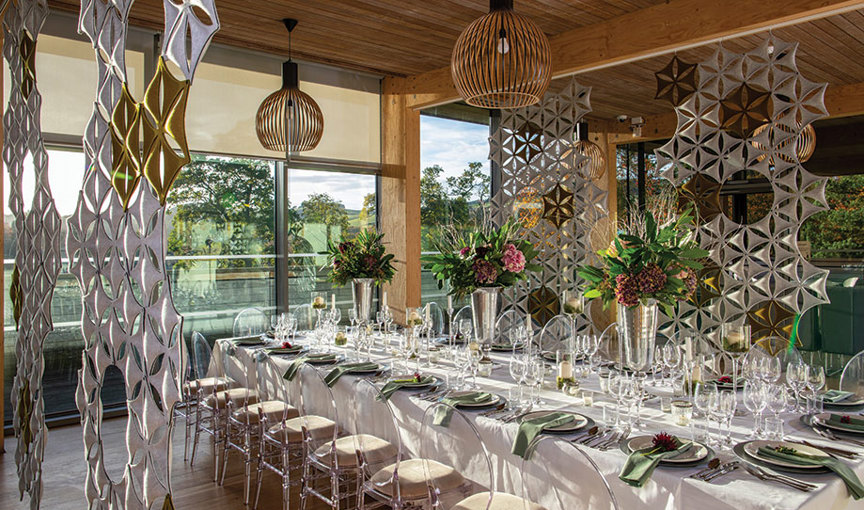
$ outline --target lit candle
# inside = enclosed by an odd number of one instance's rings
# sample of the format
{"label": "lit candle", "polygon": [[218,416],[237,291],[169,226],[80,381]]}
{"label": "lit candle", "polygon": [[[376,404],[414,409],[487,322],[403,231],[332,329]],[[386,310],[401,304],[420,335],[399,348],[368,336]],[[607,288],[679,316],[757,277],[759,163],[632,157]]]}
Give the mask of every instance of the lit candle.
{"label": "lit candle", "polygon": [[331,308],[334,309],[336,308],[336,298],[335,293],[333,294],[331,294]]}
{"label": "lit candle", "polygon": [[447,306],[448,310],[452,310],[453,308],[452,297],[453,296],[449,295],[447,297]]}
{"label": "lit candle", "polygon": [[565,359],[559,364],[558,371],[558,378],[569,380],[573,378],[573,365],[569,360]]}

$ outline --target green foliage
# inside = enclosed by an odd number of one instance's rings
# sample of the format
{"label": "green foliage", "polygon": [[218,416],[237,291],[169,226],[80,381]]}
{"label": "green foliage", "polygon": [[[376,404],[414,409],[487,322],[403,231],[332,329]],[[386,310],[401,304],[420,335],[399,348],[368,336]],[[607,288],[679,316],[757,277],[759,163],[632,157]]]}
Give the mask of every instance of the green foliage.
{"label": "green foliage", "polygon": [[334,226],[339,226],[343,232],[349,229],[349,216],[345,207],[342,203],[334,199],[328,193],[316,193],[310,195],[307,199],[302,202],[300,206],[300,212],[305,223],[317,223],[325,225],[328,242],[331,238],[331,228]]}
{"label": "green foliage", "polygon": [[471,162],[461,175],[442,178],[444,171],[438,164],[425,168],[422,172],[420,183],[421,200],[422,250],[427,251],[434,250],[435,242],[444,235],[444,225],[452,226],[458,230],[471,229],[482,221],[482,205],[488,202],[490,195],[490,176],[483,170],[481,162]]}
{"label": "green foliage", "polygon": [[347,238],[344,232],[338,244],[328,240],[328,248],[326,252],[331,269],[328,279],[341,287],[356,278],[371,278],[375,280],[376,285],[390,282],[394,276],[395,270],[391,263],[394,257],[392,254],[387,254],[382,240],[385,234],[365,229],[351,239]]}
{"label": "green foliage", "polygon": [[[443,288],[445,282],[449,281],[451,290],[450,294],[460,297],[467,295],[480,287],[511,287],[519,281],[528,279],[527,271],[539,271],[540,267],[530,262],[538,255],[531,242],[520,239],[517,235],[518,223],[511,219],[499,228],[489,227],[483,230],[451,231],[449,236],[445,236],[434,245],[439,254],[423,256],[422,260],[430,271],[435,275],[439,288]],[[514,250],[520,252],[524,259],[524,266],[518,270],[514,270],[506,263]],[[489,275],[493,275],[494,279],[484,280],[479,266],[485,267]]]}
{"label": "green foliage", "polygon": [[[699,260],[708,256],[709,252],[698,247],[697,241],[692,240],[693,218],[690,209],[664,225],[658,225],[651,211],[644,212],[644,228],[639,228],[641,235],[621,233],[613,240],[613,247],[598,252],[601,267],[587,265],[577,268],[577,274],[586,281],[584,296],[589,299],[601,298],[606,308],[613,300],[624,306],[633,306],[635,298],[642,302],[654,298],[668,315],[676,301],[687,299],[693,290],[681,278],[695,278],[694,272],[703,267]],[[649,279],[653,290],[647,291],[636,282]],[[619,275],[624,275],[619,283]],[[662,270],[662,276],[656,272]]]}
{"label": "green foliage", "polygon": [[826,188],[826,196],[830,209],[816,214],[804,222],[799,239],[810,241],[813,258],[861,258],[864,253],[864,175],[849,175],[829,179]]}

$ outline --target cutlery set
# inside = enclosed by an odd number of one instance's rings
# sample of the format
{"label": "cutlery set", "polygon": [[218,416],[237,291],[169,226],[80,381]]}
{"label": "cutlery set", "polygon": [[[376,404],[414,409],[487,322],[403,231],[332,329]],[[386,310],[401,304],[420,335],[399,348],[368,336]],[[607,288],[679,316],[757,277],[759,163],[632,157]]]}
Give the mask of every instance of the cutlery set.
{"label": "cutlery set", "polygon": [[720,463],[719,459],[713,459],[709,464],[709,466],[689,476],[689,478],[704,481],[708,483],[741,468],[753,476],[763,481],[773,481],[803,492],[810,492],[819,486],[784,475],[771,472],[749,463],[736,460],[723,463]]}
{"label": "cutlery set", "polygon": [[593,427],[586,434],[571,441],[573,443],[593,448],[602,451],[606,451],[616,446],[629,435],[629,430],[624,430],[607,428],[601,431],[598,427]]}

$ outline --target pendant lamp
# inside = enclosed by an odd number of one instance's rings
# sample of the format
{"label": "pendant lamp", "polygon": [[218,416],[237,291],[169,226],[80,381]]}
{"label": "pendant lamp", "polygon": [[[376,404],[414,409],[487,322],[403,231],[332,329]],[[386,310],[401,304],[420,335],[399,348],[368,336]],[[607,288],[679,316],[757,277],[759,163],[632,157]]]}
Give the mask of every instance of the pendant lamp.
{"label": "pendant lamp", "polygon": [[460,95],[468,104],[484,108],[503,109],[528,106],[539,102],[548,87],[551,77],[551,52],[548,38],[532,20],[515,12],[513,8],[513,0],[491,0],[489,13],[471,23],[458,38],[451,57],[451,71],[453,80]]}
{"label": "pendant lamp", "polygon": [[291,33],[298,23],[295,19],[282,20],[289,32],[289,60],[282,64],[282,87],[264,99],[256,114],[256,130],[259,141],[266,149],[283,152],[287,154],[311,150],[317,146],[323,134],[324,118],[320,108],[311,96],[299,90],[298,65],[291,60]]}

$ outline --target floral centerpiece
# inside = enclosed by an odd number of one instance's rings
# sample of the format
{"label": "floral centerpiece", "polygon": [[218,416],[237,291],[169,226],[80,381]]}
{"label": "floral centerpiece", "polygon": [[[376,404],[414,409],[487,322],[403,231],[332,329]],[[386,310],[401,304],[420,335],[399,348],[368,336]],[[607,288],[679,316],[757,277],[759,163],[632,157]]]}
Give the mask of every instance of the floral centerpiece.
{"label": "floral centerpiece", "polygon": [[578,267],[577,274],[586,280],[584,298],[589,299],[601,298],[606,309],[613,302],[624,307],[634,307],[654,300],[667,315],[671,315],[676,302],[690,299],[696,290],[698,281],[696,272],[704,266],[698,261],[708,256],[709,252],[700,248],[692,235],[694,218],[689,210],[669,220],[660,226],[651,211],[644,212],[644,225],[618,234],[609,249],[598,252],[601,266],[586,265]]}
{"label": "floral centerpiece", "polygon": [[528,277],[527,271],[539,271],[540,267],[530,262],[537,254],[532,244],[516,237],[517,223],[511,219],[498,228],[488,226],[482,229],[460,233],[452,231],[434,245],[439,253],[422,257],[428,268],[435,276],[440,290],[449,280],[451,296],[462,297],[470,294],[480,288],[507,288]]}
{"label": "floral centerpiece", "polygon": [[541,267],[531,262],[538,254],[531,243],[517,236],[518,223],[511,219],[499,227],[488,224],[479,229],[461,233],[451,228],[445,236],[434,245],[439,253],[422,257],[428,269],[435,275],[439,288],[443,288],[445,281],[450,283],[449,294],[459,297],[470,295],[475,338],[479,343],[488,347],[494,339],[498,294],[502,288],[508,288],[528,278],[528,271],[539,271]]}
{"label": "floral centerpiece", "polygon": [[395,270],[391,263],[394,256],[387,253],[382,241],[384,234],[378,233],[373,230],[363,229],[352,238],[347,238],[343,232],[340,242],[336,243],[329,241],[326,253],[331,270],[327,279],[339,286],[343,286],[356,279],[372,279],[376,285],[390,282],[395,274]]}
{"label": "floral centerpiece", "polygon": [[327,257],[331,268],[327,279],[341,287],[351,282],[354,308],[361,323],[368,324],[370,315],[373,296],[372,286],[390,282],[395,274],[395,269],[392,264],[394,254],[388,254],[382,241],[384,235],[373,230],[363,229],[352,238],[346,237],[344,232],[339,243],[328,241]]}

